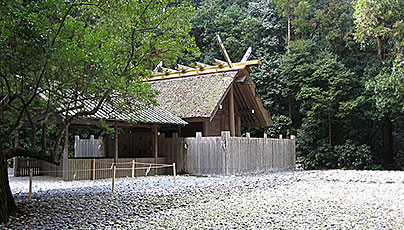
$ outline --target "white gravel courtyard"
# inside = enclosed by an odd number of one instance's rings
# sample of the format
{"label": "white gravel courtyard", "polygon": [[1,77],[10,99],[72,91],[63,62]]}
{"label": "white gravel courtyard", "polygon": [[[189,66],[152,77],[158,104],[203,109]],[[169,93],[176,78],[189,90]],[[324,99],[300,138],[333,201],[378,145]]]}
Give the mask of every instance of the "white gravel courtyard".
{"label": "white gravel courtyard", "polygon": [[351,171],[331,170],[329,171],[304,171],[282,172],[248,176],[216,177],[201,177],[181,176],[177,177],[177,186],[173,188],[173,176],[138,177],[133,185],[130,178],[117,179],[115,194],[111,192],[111,180],[62,182],[60,178],[44,177],[33,177],[33,200],[28,202],[28,177],[10,177],[10,184],[18,206],[23,211],[22,215],[12,217],[7,225],[0,225],[0,229],[404,229],[404,171]]}

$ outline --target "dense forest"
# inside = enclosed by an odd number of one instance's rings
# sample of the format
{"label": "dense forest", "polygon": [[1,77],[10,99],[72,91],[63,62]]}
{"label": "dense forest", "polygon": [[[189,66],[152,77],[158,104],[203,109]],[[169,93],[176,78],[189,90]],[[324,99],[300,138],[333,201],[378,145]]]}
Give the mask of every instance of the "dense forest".
{"label": "dense forest", "polygon": [[404,169],[404,61],[403,57],[404,43],[404,1],[398,0],[305,0],[255,0],[251,1],[235,0],[193,0],[196,11],[192,19],[192,33],[202,54],[199,58],[200,62],[211,63],[214,57],[222,57],[214,38],[216,34],[220,35],[232,59],[238,61],[249,46],[253,47],[253,57],[263,61],[263,65],[252,74],[260,94],[274,121],[274,125],[265,129],[254,128],[248,131],[261,135],[264,131],[274,137],[293,134],[297,135],[298,160],[306,169],[321,168],[369,169]]}

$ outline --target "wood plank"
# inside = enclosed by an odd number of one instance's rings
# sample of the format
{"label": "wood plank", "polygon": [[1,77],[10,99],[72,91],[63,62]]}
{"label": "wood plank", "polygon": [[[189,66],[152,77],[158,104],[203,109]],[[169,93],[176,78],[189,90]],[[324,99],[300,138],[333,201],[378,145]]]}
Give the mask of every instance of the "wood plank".
{"label": "wood plank", "polygon": [[225,48],[219,35],[216,35],[216,38],[219,46],[224,57],[225,57],[226,61],[231,69],[232,67],[233,69],[233,64]]}
{"label": "wood plank", "polygon": [[229,94],[228,92],[229,104],[229,120],[230,136],[235,136],[236,132],[235,131],[235,116],[234,99],[234,90],[233,83],[230,87]]}

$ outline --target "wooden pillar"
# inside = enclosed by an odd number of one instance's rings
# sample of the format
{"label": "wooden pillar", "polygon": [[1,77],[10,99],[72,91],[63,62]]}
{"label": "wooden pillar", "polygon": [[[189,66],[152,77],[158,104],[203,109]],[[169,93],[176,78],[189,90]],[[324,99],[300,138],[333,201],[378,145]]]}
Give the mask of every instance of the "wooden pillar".
{"label": "wooden pillar", "polygon": [[116,121],[114,124],[114,164],[115,166],[118,162],[119,147],[118,144],[119,144],[118,137],[118,126]]}
{"label": "wooden pillar", "polygon": [[235,119],[234,102],[234,88],[232,84],[230,87],[230,89],[228,94],[229,100],[229,124],[230,134],[231,136],[235,136]]}
{"label": "wooden pillar", "polygon": [[[153,149],[154,159],[154,163],[157,164],[158,162],[158,128],[157,124],[154,124],[153,129]],[[157,175],[157,169],[155,169],[154,172],[155,175]]]}
{"label": "wooden pillar", "polygon": [[176,130],[177,128],[178,137],[181,137],[181,128],[182,127],[178,126],[177,126]]}
{"label": "wooden pillar", "polygon": [[225,113],[221,114],[220,119],[221,117],[221,131],[225,131],[226,126],[225,121],[225,114],[223,114]]}
{"label": "wooden pillar", "polygon": [[237,116],[236,119],[236,136],[240,137],[241,135],[241,116]]}
{"label": "wooden pillar", "polygon": [[63,167],[63,180],[69,180],[69,174],[68,170],[69,168],[68,163],[68,159],[69,135],[69,127],[68,125],[65,129],[64,145],[63,154],[63,161],[62,159]]}
{"label": "wooden pillar", "polygon": [[203,129],[202,133],[203,131],[203,136],[206,137],[208,136],[208,127],[209,121],[204,121],[203,124]]}

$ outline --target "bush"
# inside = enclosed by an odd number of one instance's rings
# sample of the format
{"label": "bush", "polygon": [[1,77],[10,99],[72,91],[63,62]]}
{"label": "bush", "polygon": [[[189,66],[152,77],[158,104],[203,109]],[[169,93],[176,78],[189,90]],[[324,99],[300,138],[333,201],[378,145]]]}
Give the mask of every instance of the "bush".
{"label": "bush", "polygon": [[315,144],[302,146],[302,144],[308,144],[300,140],[300,147],[301,151],[298,157],[303,164],[304,169],[325,169],[323,168],[332,169],[338,168],[341,169],[381,169],[381,166],[374,164],[371,154],[369,146],[365,145],[359,145],[355,144],[352,140],[347,140],[344,144],[335,146],[330,146],[326,139],[322,139]]}
{"label": "bush", "polygon": [[272,117],[273,121],[273,125],[268,127],[267,131],[266,131],[269,136],[271,137],[278,138],[280,134],[281,135],[284,135],[282,136],[287,137],[291,134],[292,130],[292,121],[289,117],[282,115],[278,115],[280,116],[274,116]]}
{"label": "bush", "polygon": [[317,169],[332,168],[336,168],[336,159],[333,153],[332,148],[327,142],[326,140],[320,140],[317,145],[313,146],[305,146],[304,151],[302,151],[300,157],[301,157],[304,168],[305,169]]}
{"label": "bush", "polygon": [[337,167],[344,169],[370,169],[375,167],[372,164],[372,159],[370,151],[370,147],[366,145],[357,145],[351,140],[347,140],[344,145],[339,145],[334,147],[334,152],[337,157]]}

